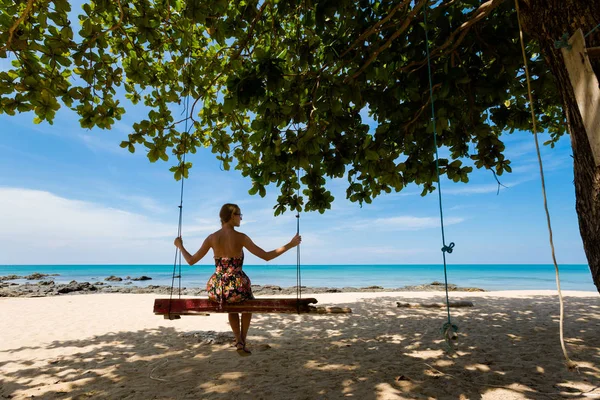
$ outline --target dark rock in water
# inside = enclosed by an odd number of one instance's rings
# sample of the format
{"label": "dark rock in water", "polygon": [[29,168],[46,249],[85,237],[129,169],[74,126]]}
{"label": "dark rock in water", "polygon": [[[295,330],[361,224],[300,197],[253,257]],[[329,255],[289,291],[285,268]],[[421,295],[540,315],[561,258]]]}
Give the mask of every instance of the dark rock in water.
{"label": "dark rock in water", "polygon": [[123,280],[121,277],[117,277],[117,276],[112,275],[104,279],[106,281],[115,281],[119,282]]}
{"label": "dark rock in water", "polygon": [[14,280],[23,278],[24,277],[20,276],[12,274],[13,275],[9,275],[0,277],[0,281],[10,280]]}
{"label": "dark rock in water", "polygon": [[444,285],[443,283],[436,281],[433,282],[429,285],[434,286],[439,286]]}
{"label": "dark rock in water", "polygon": [[35,272],[35,273],[32,274],[24,277],[25,279],[32,280],[39,280],[48,276],[49,276],[48,274],[44,274]]}
{"label": "dark rock in water", "polygon": [[131,279],[134,281],[143,281],[150,280],[153,278],[146,276],[141,276],[139,277]]}
{"label": "dark rock in water", "polygon": [[266,289],[280,291],[283,289],[279,286],[273,285],[265,285],[261,287],[264,289]]}
{"label": "dark rock in water", "polygon": [[57,291],[58,293],[63,294],[75,292],[90,291],[97,291],[98,289],[94,286],[87,282],[79,283],[75,281],[71,281],[68,285],[61,285]]}
{"label": "dark rock in water", "polygon": [[[189,296],[207,296],[204,286],[188,288],[182,287],[181,289],[163,285],[136,286],[130,281],[113,286],[109,283],[101,282],[92,283],[72,281],[68,284],[59,284],[49,279],[33,283],[0,282],[0,297],[29,297],[52,296],[64,294],[121,293],[135,293],[178,294]],[[302,295],[325,293],[356,292],[431,291],[441,292],[445,290],[445,284],[426,284],[414,286],[407,286],[393,289],[380,286],[373,286],[360,288],[348,287],[339,288],[333,287],[302,287]],[[258,296],[281,295],[288,295],[293,296],[297,294],[297,286],[283,287],[275,285],[252,285],[253,292]],[[453,284],[448,284],[448,291],[485,292],[478,288],[468,288],[458,287]],[[111,278],[118,282],[123,280],[113,275]]]}
{"label": "dark rock in water", "polygon": [[460,289],[463,291],[472,292],[485,292],[485,290],[480,288],[470,287],[466,287],[468,288],[464,288]]}

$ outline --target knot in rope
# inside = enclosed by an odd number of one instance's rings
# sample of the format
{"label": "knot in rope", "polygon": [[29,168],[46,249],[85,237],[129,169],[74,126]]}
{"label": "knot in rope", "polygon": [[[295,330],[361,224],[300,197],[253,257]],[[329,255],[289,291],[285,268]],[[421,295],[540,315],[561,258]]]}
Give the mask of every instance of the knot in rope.
{"label": "knot in rope", "polygon": [[562,37],[554,42],[554,47],[557,49],[566,48],[569,50],[573,49],[572,48],[572,46],[568,43],[569,38],[567,33],[564,33]]}
{"label": "knot in rope", "polygon": [[449,344],[453,341],[455,341],[459,338],[456,332],[458,331],[458,326],[448,321],[442,326],[441,331],[447,343]]}
{"label": "knot in rope", "polygon": [[446,252],[449,253],[449,254],[453,252],[453,248],[455,247],[455,244],[456,243],[452,242],[448,245],[444,245],[441,250],[442,252]]}

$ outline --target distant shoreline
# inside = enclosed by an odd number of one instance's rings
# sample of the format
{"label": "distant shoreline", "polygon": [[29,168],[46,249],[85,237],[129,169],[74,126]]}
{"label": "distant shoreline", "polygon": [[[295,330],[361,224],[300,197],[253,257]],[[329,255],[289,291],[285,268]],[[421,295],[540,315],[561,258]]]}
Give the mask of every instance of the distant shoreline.
{"label": "distant shoreline", "polygon": [[[169,268],[144,265],[93,266],[89,265],[74,266],[60,265],[55,266],[40,265],[0,267],[0,285],[6,293],[6,286],[23,285],[27,283],[46,286],[44,290],[32,287],[22,288],[18,290],[50,296],[56,290],[71,291],[58,285],[68,285],[73,281],[95,285],[88,291],[99,291],[99,287],[103,285],[101,292],[164,292],[162,286],[171,287],[173,272],[181,273],[183,278],[174,280],[177,287],[184,286],[190,289],[204,289],[205,284],[214,271],[214,267],[204,268],[187,268],[181,271],[168,271]],[[372,265],[336,265],[320,266],[306,265],[302,267],[301,284],[311,291],[317,291],[349,288],[364,290],[370,287],[382,287],[385,291],[410,290],[435,282],[444,282],[445,270],[440,266],[415,266],[399,264],[394,266]],[[554,265],[522,265],[472,266],[453,264],[447,267],[447,281],[461,288],[479,288],[486,291],[511,290],[557,290]],[[243,267],[253,284],[267,287],[276,286],[295,292],[297,273],[296,266],[269,265],[268,267],[248,264]],[[565,290],[576,290],[595,291],[589,268],[584,265],[565,265],[560,268],[561,287]],[[108,289],[108,284],[114,288]]]}
{"label": "distant shoreline", "polygon": [[[137,286],[133,284],[132,280],[145,280],[147,279],[134,278],[128,281],[126,285],[111,285],[111,281],[105,282],[100,281],[94,282],[82,282],[72,281],[67,284],[58,284],[50,279],[44,279],[53,275],[39,274],[28,276],[0,276],[0,297],[44,297],[79,294],[114,293],[127,293],[136,294],[149,293],[162,294],[179,293],[178,286],[157,285]],[[301,286],[302,294],[369,292],[398,292],[421,291],[445,291],[444,284],[436,281],[428,284],[406,286],[397,288],[385,288],[377,285],[364,287],[311,287]],[[252,285],[253,294],[257,296],[272,295],[295,295],[297,291],[297,286],[284,287],[268,285]],[[190,296],[206,296],[207,292],[204,287],[182,287],[180,294]],[[448,291],[485,292],[484,289],[472,287],[460,287],[453,284],[448,284]],[[10,281],[19,279],[37,280],[37,282],[16,283]]]}

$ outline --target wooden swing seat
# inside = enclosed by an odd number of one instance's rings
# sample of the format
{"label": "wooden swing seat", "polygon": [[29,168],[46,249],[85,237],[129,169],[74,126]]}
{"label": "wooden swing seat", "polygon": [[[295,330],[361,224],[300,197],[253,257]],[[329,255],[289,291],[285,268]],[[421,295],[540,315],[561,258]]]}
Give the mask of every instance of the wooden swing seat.
{"label": "wooden swing seat", "polygon": [[315,298],[304,298],[300,299],[292,298],[265,298],[249,300],[238,303],[229,303],[221,304],[208,299],[192,298],[166,299],[155,299],[154,306],[154,314],[158,315],[162,315],[167,319],[177,319],[182,315],[191,315],[200,316],[212,313],[300,313],[304,314],[309,313],[323,314],[328,313],[352,313],[351,309],[344,307],[317,307],[310,305],[318,303]]}

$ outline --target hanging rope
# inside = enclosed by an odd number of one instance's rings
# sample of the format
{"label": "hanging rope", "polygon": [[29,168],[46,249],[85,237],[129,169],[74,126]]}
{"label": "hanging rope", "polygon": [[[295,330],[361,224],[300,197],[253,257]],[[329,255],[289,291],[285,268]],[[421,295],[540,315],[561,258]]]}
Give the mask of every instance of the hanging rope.
{"label": "hanging rope", "polygon": [[[184,192],[185,172],[185,168],[187,149],[186,139],[190,129],[188,128],[189,116],[188,117],[190,97],[189,81],[188,84],[186,96],[184,102],[185,125],[185,133],[181,135],[181,139],[183,154],[181,164],[181,182],[179,211],[177,236],[178,238],[182,236],[182,222],[183,202]],[[174,264],[172,276],[172,282],[170,291],[168,315],[171,319],[171,308],[174,288],[174,284],[176,277],[178,280],[178,297],[181,298],[182,258],[182,252],[176,247]],[[187,75],[188,82],[191,78],[191,62],[190,55],[188,52],[188,77]]]}
{"label": "hanging rope", "polygon": [[[296,79],[300,79],[301,68],[300,63],[300,39],[301,35],[300,26],[300,20],[302,5],[302,1],[299,0],[297,8],[296,29],[296,52],[298,59],[298,71]],[[296,273],[297,271],[296,291],[297,303],[296,301],[297,308],[297,312],[300,313],[300,300],[302,296],[301,277],[301,269],[300,246],[299,244],[296,251],[297,259]],[[300,190],[300,157],[299,150],[300,128],[296,123],[296,136],[297,140],[296,147],[297,158],[296,167],[296,176],[298,185],[297,196],[298,206],[299,208]],[[297,229],[296,234],[299,235],[300,231],[300,211],[297,207],[296,221],[297,221]],[[298,90],[298,104],[300,104],[300,93]]]}
{"label": "hanging rope", "polygon": [[[171,306],[171,301],[173,296],[174,286],[175,279],[178,278],[178,297],[181,298],[181,280],[182,272],[181,274],[182,255],[181,251],[177,247],[175,253],[175,258],[172,277],[172,282],[170,291],[169,312],[169,316],[170,318]],[[177,237],[181,237],[182,233],[182,216],[183,204],[184,182],[185,181],[184,170],[185,166],[186,146],[185,142],[182,137],[183,147],[184,153],[182,159],[182,170],[181,185],[179,211],[178,226]],[[189,104],[189,95],[186,99],[186,111]],[[186,121],[186,134],[187,132],[187,119]],[[178,274],[176,272],[178,268]]]}
{"label": "hanging rope", "polygon": [[578,366],[569,358],[564,341],[563,327],[564,313],[564,304],[560,285],[559,270],[558,265],[556,260],[550,216],[548,208],[542,160],[540,150],[537,133],[536,120],[533,101],[527,58],[520,19],[520,13],[518,0],[515,1],[519,30],[522,53],[524,63],[531,115],[533,132],[539,165],[543,198],[549,234],[549,239],[552,257],[555,269],[557,288],[559,297],[560,309],[559,329],[560,333],[560,343],[568,368],[574,368]]}
{"label": "hanging rope", "polygon": [[[300,300],[302,296],[302,290],[301,271],[300,244],[298,244],[297,249],[297,302],[298,314],[300,311]],[[300,212],[301,211],[297,210],[296,218],[297,224],[297,229],[296,234],[299,235],[300,231]],[[297,175],[298,183],[300,183],[300,176],[299,165],[296,170]],[[300,197],[300,190],[298,187],[298,200]]]}
{"label": "hanging rope", "polygon": [[600,24],[599,24],[591,30],[586,34],[585,33],[584,38],[586,38],[598,28],[600,27]]}
{"label": "hanging rope", "polygon": [[[554,46],[557,49],[566,48],[571,51],[572,47],[569,43],[569,35],[565,32],[561,37],[560,39],[555,41]],[[587,33],[584,35],[584,39],[591,35],[594,31],[600,27],[600,23],[592,29]]]}
{"label": "hanging rope", "polygon": [[447,270],[446,253],[452,253],[455,244],[452,242],[446,246],[445,236],[443,211],[440,174],[439,167],[439,158],[438,151],[434,99],[431,66],[431,61],[428,34],[427,11],[429,4],[426,4],[424,8],[424,22],[425,36],[429,82],[429,86],[433,129],[433,133],[435,154],[435,160],[437,179],[438,198],[439,206],[441,229],[441,234],[443,247],[442,248],[444,271],[445,286],[447,317],[447,322],[442,326],[441,331],[449,346],[452,341],[457,339],[458,326],[452,323],[450,312],[450,306],[448,290]]}
{"label": "hanging rope", "polygon": [[[187,149],[186,151],[186,143],[182,135],[183,153],[181,167],[181,175],[182,173],[181,182],[180,197],[178,224],[177,238],[182,236],[182,221],[183,201],[184,189],[185,173],[184,175]],[[178,247],[176,248],[175,257],[170,294],[170,301],[173,296],[175,278],[178,278],[178,295],[181,299],[181,276],[182,254]],[[184,108],[186,115],[189,108],[189,92],[184,102],[185,106]],[[186,118],[185,127],[186,136],[188,131],[188,122]],[[169,303],[169,316],[171,309],[171,300]],[[178,267],[178,275],[176,272]]]}

